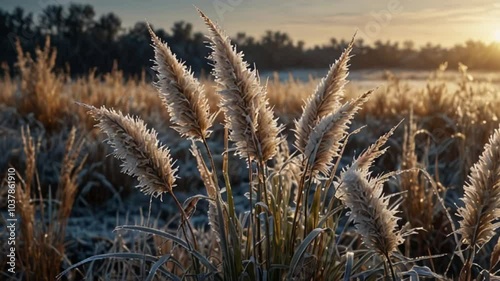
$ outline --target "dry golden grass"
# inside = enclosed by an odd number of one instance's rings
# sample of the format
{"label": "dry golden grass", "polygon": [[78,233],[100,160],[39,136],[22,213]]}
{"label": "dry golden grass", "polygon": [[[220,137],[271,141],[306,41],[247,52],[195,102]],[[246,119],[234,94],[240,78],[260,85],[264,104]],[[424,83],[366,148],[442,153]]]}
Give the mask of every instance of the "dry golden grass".
{"label": "dry golden grass", "polygon": [[79,156],[82,142],[76,140],[76,131],[74,127],[70,132],[66,144],[65,154],[61,168],[58,188],[54,197],[50,196],[43,198],[40,187],[36,182],[37,174],[36,168],[37,146],[28,129],[22,133],[24,148],[24,152],[26,156],[26,168],[23,180],[17,185],[16,194],[18,198],[18,208],[20,220],[19,241],[19,265],[22,269],[22,279],[27,280],[53,280],[60,271],[63,262],[66,258],[65,253],[65,243],[66,227],[78,189],[77,177],[82,168],[83,163]]}
{"label": "dry golden grass", "polygon": [[18,55],[18,64],[21,80],[20,90],[21,96],[16,96],[15,100],[18,110],[23,114],[33,113],[36,119],[44,123],[47,130],[56,129],[63,125],[63,121],[70,117],[70,112],[65,105],[69,103],[69,97],[61,94],[65,81],[67,77],[63,75],[57,75],[54,71],[56,56],[56,51],[50,47],[50,41],[48,37],[43,49],[37,48],[35,52],[37,58],[34,60],[29,53],[24,53],[18,40],[16,47]]}

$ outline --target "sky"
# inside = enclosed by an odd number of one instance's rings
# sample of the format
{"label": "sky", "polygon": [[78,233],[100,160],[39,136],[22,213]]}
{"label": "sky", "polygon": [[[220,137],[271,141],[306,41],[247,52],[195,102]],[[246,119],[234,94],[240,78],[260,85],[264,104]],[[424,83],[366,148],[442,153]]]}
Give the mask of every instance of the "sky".
{"label": "sky", "polygon": [[[444,1],[432,0],[220,0],[80,0],[75,2],[92,5],[98,15],[113,12],[121,18],[123,26],[129,27],[138,21],[146,21],[152,23],[155,28],[163,28],[168,31],[173,23],[181,20],[192,23],[196,31],[204,31],[204,27],[193,6],[198,7],[225,29],[228,35],[233,36],[240,31],[260,39],[266,30],[281,31],[288,33],[294,41],[303,40],[307,46],[327,44],[331,38],[348,39],[357,31],[357,38],[362,38],[369,44],[377,40],[402,42],[406,40],[412,40],[418,45],[423,45],[429,42],[446,46],[462,43],[469,39],[489,42],[500,42],[500,0],[450,0]],[[45,6],[53,4],[69,4],[70,0],[2,0],[1,9],[11,10],[18,5],[35,14],[39,14]]]}

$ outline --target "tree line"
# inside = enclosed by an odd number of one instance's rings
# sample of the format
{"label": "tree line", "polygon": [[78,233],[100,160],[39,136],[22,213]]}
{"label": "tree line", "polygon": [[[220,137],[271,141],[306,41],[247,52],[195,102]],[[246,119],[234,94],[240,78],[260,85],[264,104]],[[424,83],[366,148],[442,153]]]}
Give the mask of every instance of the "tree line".
{"label": "tree line", "polygon": [[[15,41],[19,40],[24,49],[31,52],[49,36],[53,47],[57,49],[57,67],[68,69],[72,75],[83,75],[94,69],[99,73],[111,71],[114,61],[128,75],[137,75],[150,68],[153,54],[146,22],[138,22],[131,27],[124,27],[120,18],[112,12],[97,17],[94,8],[87,4],[71,4],[66,6],[58,5],[48,5],[36,16],[18,7],[10,11],[0,10],[0,62],[7,62],[12,70],[16,60]],[[370,45],[366,44],[361,37],[355,40],[355,51],[356,58],[352,63],[352,69],[376,68],[433,69],[446,60],[452,68],[461,61],[473,69],[490,70],[500,70],[500,43],[487,44],[479,41],[470,41],[447,48],[431,43],[417,47],[413,41],[400,42],[378,41]],[[267,31],[258,39],[240,32],[232,39],[244,53],[247,61],[262,70],[279,70],[297,68],[328,68],[328,63],[334,61],[348,44],[346,40],[330,39],[328,43],[307,48],[304,41],[295,41],[286,33],[278,31]],[[209,71],[207,60],[209,50],[205,45],[205,38],[202,33],[194,32],[192,24],[179,20],[168,30],[153,27],[158,36],[164,40],[180,58],[196,72]]]}

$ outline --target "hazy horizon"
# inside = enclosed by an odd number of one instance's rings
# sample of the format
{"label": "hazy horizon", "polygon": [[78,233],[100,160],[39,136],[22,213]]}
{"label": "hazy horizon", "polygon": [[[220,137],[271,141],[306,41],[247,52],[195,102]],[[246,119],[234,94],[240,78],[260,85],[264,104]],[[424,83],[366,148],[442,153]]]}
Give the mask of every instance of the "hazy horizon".
{"label": "hazy horizon", "polygon": [[204,31],[204,27],[195,10],[194,5],[203,10],[223,27],[231,37],[238,32],[244,32],[248,35],[259,38],[268,30],[287,32],[294,41],[303,40],[307,47],[327,44],[331,38],[348,39],[358,30],[358,38],[364,39],[368,44],[378,40],[385,41],[389,40],[402,42],[410,39],[420,46],[429,42],[446,46],[452,46],[470,40],[480,40],[487,43],[500,42],[500,3],[496,0],[486,0],[476,1],[456,0],[451,3],[444,3],[435,1],[385,0],[366,1],[356,0],[338,0],[333,3],[323,0],[268,1],[264,0],[216,0],[212,1],[196,0],[183,1],[165,0],[125,0],[121,1],[111,0],[89,0],[77,1],[55,0],[5,0],[1,8],[10,11],[18,5],[36,16],[48,5],[64,5],[70,3],[91,4],[94,8],[97,16],[112,12],[121,18],[123,27],[129,27],[139,21],[148,21],[158,28],[163,28],[168,31],[173,23],[181,20],[192,23],[195,31]]}

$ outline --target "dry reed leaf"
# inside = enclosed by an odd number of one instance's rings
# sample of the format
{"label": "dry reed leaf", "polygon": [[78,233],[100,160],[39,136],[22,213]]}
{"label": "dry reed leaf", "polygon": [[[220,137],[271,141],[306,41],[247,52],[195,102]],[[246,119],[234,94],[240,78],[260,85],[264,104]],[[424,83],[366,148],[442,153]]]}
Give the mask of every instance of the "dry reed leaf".
{"label": "dry reed leaf", "polygon": [[193,143],[191,147],[191,152],[194,157],[195,157],[197,163],[197,167],[200,174],[202,180],[207,191],[207,195],[212,199],[216,198],[216,197],[218,190],[217,186],[214,184],[213,180],[213,176],[211,172],[210,172],[203,159],[201,153],[194,143]]}
{"label": "dry reed leaf", "polygon": [[493,271],[494,267],[500,262],[500,236],[498,239],[497,237],[497,242],[491,254],[490,261],[490,271]]}

